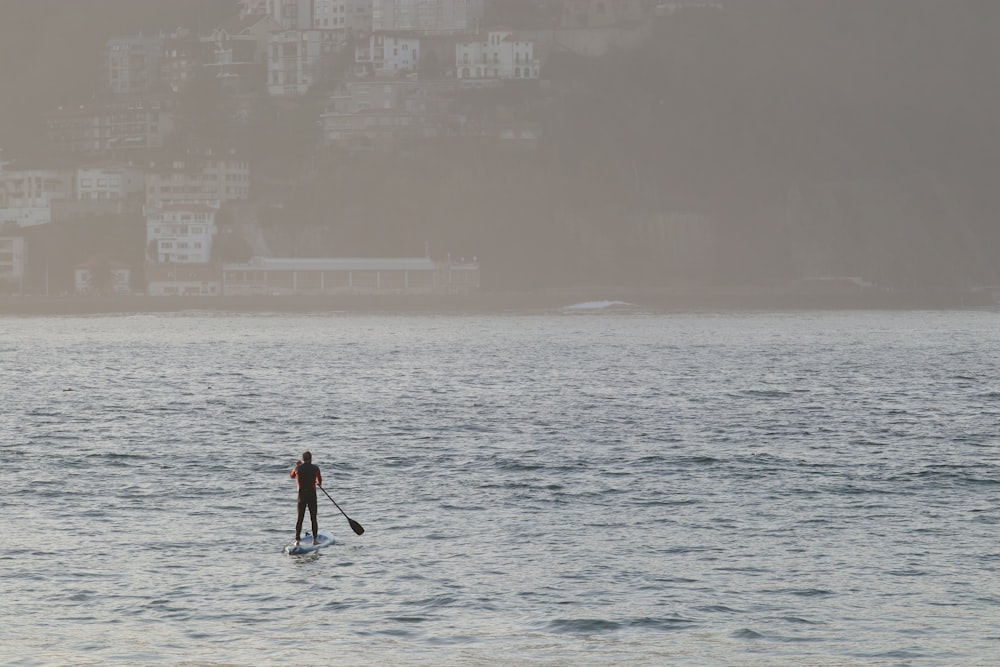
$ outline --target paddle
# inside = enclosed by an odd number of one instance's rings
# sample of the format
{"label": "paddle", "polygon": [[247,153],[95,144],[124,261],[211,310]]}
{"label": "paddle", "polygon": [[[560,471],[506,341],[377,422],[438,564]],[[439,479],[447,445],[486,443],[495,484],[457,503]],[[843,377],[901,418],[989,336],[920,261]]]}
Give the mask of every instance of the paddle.
{"label": "paddle", "polygon": [[318,486],[337,508],[347,519],[353,531],[359,536],[364,533],[364,528],[356,521],[350,518],[329,494],[325,490],[322,486]]}

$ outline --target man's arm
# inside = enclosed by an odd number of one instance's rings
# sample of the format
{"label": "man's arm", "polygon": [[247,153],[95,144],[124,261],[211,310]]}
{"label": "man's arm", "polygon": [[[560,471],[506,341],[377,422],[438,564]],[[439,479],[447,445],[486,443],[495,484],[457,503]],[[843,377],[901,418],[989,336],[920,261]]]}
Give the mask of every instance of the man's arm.
{"label": "man's arm", "polygon": [[292,478],[296,478],[297,476],[298,467],[301,465],[301,461],[298,461],[295,466],[290,472],[290,477]]}

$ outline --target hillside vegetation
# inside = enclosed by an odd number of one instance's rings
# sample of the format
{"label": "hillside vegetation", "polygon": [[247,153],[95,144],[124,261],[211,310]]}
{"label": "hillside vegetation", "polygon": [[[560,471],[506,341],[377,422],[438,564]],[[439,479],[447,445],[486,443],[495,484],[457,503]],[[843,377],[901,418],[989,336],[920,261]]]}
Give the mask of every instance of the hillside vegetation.
{"label": "hillside vegetation", "polygon": [[[261,211],[262,238],[272,254],[397,255],[476,256],[483,262],[483,285],[488,288],[523,288],[581,284],[783,283],[807,276],[852,275],[896,289],[949,288],[997,282],[1000,104],[994,69],[1000,58],[1000,4],[979,0],[756,0],[674,12],[657,22],[653,36],[642,49],[589,59],[556,52],[544,64],[545,84],[537,89],[506,87],[490,98],[463,100],[472,113],[502,108],[509,118],[541,124],[543,140],[536,150],[516,150],[487,141],[440,141],[392,154],[350,155],[333,151],[302,150],[291,196],[283,206]],[[18,72],[3,67],[4,90],[17,90],[17,103],[0,110],[0,142],[17,149],[41,106],[85,93],[96,77],[100,47],[109,31],[127,32],[169,6],[160,21],[206,23],[232,5],[224,2],[93,2],[115,21],[82,20],[78,3],[48,2],[48,15],[2,43],[4,64],[10,52],[34,54]],[[308,146],[316,140],[309,131],[275,121],[237,139],[260,151],[261,142]],[[54,90],[40,82],[53,70],[68,78]],[[110,8],[137,7],[131,17]],[[47,61],[62,54],[66,68]]]}

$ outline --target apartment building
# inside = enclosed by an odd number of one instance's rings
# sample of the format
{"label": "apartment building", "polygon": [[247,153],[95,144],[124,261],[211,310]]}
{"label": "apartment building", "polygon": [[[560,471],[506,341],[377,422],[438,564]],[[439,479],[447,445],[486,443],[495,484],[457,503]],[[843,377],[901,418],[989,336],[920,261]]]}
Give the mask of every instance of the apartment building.
{"label": "apartment building", "polygon": [[168,138],[174,131],[177,124],[176,102],[172,97],[148,96],[118,96],[94,103],[61,107],[47,115],[46,122],[49,145],[56,153],[96,155],[125,151],[162,148]]}
{"label": "apartment building", "polygon": [[448,34],[472,32],[478,30],[483,20],[485,5],[484,0],[373,0],[373,20],[372,30],[378,32],[404,31],[431,34]]}
{"label": "apartment building", "polygon": [[368,41],[356,47],[355,52],[355,73],[361,75],[392,75],[408,72],[413,72],[418,69],[420,56],[420,38],[399,36],[393,34],[377,33],[372,33],[369,37]]}
{"label": "apartment building", "polygon": [[74,199],[76,195],[75,180],[75,170],[68,168],[51,168],[29,165],[14,168],[7,164],[0,172],[0,224],[16,224],[19,228],[51,223],[52,219],[52,205],[54,201]]}
{"label": "apartment building", "polygon": [[492,31],[487,34],[487,41],[474,40],[456,43],[456,74],[459,79],[487,79],[498,80],[521,79],[539,79],[541,64],[534,54],[534,42],[518,39],[510,31]]}
{"label": "apartment building", "polygon": [[335,30],[287,30],[270,33],[267,66],[267,90],[270,95],[276,97],[291,97],[305,95],[312,86],[322,79],[324,69],[331,66],[330,60],[343,42],[343,31]]}
{"label": "apartment building", "polygon": [[301,30],[313,28],[314,4],[317,0],[240,0],[240,13],[241,17],[256,16],[267,16],[276,22],[285,30]]}
{"label": "apartment building", "polygon": [[270,33],[281,30],[281,25],[271,17],[263,14],[249,14],[234,17],[215,28],[208,34],[200,37],[202,63],[207,75],[221,82],[226,89],[238,93],[262,90],[266,81],[267,69],[268,40]]}
{"label": "apartment building", "polygon": [[104,162],[83,166],[76,170],[76,177],[75,186],[77,199],[105,201],[121,200],[142,197],[145,191],[145,177],[143,171],[128,164],[111,162]]}
{"label": "apartment building", "polygon": [[170,204],[189,203],[198,203],[216,207],[228,201],[246,201],[249,197],[250,175],[250,162],[233,151],[219,151],[208,149],[200,151],[192,150],[186,153],[151,161],[145,167],[145,194],[147,206],[154,208]]}
{"label": "apartment building", "polygon": [[141,36],[113,37],[106,42],[104,60],[105,89],[113,95],[138,95],[156,91],[161,81],[161,61],[163,56],[165,39],[161,36]]}
{"label": "apartment building", "polygon": [[438,137],[458,131],[459,120],[451,117],[449,93],[458,85],[449,80],[423,82],[407,77],[361,79],[349,81],[331,97],[321,117],[324,145],[359,151],[392,149],[401,143]]}
{"label": "apartment building", "polygon": [[350,35],[363,35],[372,31],[372,0],[314,0],[313,11],[313,27],[317,29],[336,29],[343,30]]}
{"label": "apartment building", "polygon": [[180,92],[195,78],[201,67],[199,41],[190,30],[180,29],[164,37],[162,56],[160,60],[160,80],[164,89],[174,92]]}
{"label": "apartment building", "polygon": [[212,240],[216,232],[216,208],[203,204],[193,204],[173,203],[163,205],[157,208],[146,207],[147,243],[147,260],[157,264],[208,264],[211,258]]}

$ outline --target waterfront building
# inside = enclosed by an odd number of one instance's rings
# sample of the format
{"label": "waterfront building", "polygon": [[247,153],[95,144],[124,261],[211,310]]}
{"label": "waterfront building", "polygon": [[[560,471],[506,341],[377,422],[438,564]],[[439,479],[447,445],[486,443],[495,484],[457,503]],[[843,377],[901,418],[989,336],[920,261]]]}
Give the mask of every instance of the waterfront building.
{"label": "waterfront building", "polygon": [[219,296],[221,292],[221,270],[218,264],[204,263],[206,264],[147,264],[145,268],[146,284],[146,294],[152,296]]}
{"label": "waterfront building", "polygon": [[257,257],[246,263],[223,264],[223,294],[235,296],[274,295],[395,294],[454,294],[475,292],[479,285],[479,262],[436,262],[428,258],[264,258]]}

